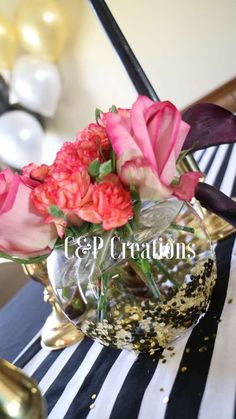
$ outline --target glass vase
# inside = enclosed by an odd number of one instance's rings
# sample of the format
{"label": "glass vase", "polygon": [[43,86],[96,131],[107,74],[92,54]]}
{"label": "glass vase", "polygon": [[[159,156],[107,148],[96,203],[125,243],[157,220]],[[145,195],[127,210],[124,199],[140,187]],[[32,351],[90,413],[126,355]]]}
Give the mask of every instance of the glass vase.
{"label": "glass vase", "polygon": [[106,346],[152,353],[164,347],[197,323],[207,310],[216,276],[215,258],[210,239],[201,219],[189,204],[172,199],[159,202],[147,202],[142,205],[140,216],[130,229],[126,227],[105,232],[91,231],[81,236],[67,239],[64,246],[54,250],[48,259],[48,274],[58,301],[67,317],[86,335]]}

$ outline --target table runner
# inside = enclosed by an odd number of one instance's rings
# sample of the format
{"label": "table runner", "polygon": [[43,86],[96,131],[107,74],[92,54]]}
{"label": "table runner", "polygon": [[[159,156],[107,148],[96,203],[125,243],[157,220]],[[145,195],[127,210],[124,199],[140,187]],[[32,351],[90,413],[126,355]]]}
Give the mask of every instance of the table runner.
{"label": "table runner", "polygon": [[[38,284],[30,283],[4,308],[0,311],[0,355],[11,361],[35,378],[46,400],[49,419],[175,419],[235,419],[236,359],[235,347],[236,341],[234,330],[236,322],[236,245],[235,236],[231,236],[217,245],[216,249],[218,277],[209,310],[196,327],[188,332],[164,350],[159,358],[153,358],[145,354],[136,355],[130,352],[107,348],[86,338],[80,343],[61,351],[49,352],[40,348],[40,328],[48,314],[50,308],[42,302],[42,289]],[[236,145],[223,145],[194,153],[202,171],[207,173],[206,182],[215,185],[228,195],[236,196]]]}

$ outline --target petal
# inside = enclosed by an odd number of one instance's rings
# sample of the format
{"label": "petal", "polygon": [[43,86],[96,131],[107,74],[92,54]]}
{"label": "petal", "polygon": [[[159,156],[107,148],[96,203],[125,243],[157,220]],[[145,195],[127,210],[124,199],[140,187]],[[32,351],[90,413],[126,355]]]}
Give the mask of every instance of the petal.
{"label": "petal", "polygon": [[[3,203],[0,202],[0,214],[2,214],[8,212],[13,206],[15,202],[16,197],[20,183],[21,183],[20,177],[16,172],[11,178],[11,182],[9,186],[9,189],[6,195]],[[7,171],[7,179],[9,175],[10,175]]]}
{"label": "petal", "polygon": [[78,211],[76,211],[77,215],[83,220],[89,222],[94,223],[96,224],[101,223],[102,220],[98,213],[95,211],[93,203],[89,203],[78,209]]}
{"label": "petal", "polygon": [[154,102],[148,98],[144,96],[139,96],[135,103],[133,105],[131,111],[131,117],[132,127],[134,132],[135,140],[147,161],[156,172],[157,170],[157,165],[153,147],[152,140],[149,134],[147,124],[146,125],[145,113],[148,108],[154,105]]}
{"label": "petal", "polygon": [[118,159],[122,156],[122,160],[126,160],[123,156],[128,152],[131,159],[131,156],[143,155],[141,151],[135,142],[131,134],[131,127],[129,118],[110,112],[107,115],[106,127],[109,138],[112,144],[113,149]]}
{"label": "petal", "polygon": [[153,143],[154,150],[157,163],[159,177],[164,184],[169,185],[175,175],[176,167],[176,161],[179,155],[188,132],[190,128],[190,126],[181,120],[181,115],[175,106],[168,101],[153,104],[146,112],[146,121],[151,133],[154,138]]}
{"label": "petal", "polygon": [[188,149],[192,147],[193,151],[206,148],[211,146],[236,142],[236,115],[229,111],[217,105],[209,103],[197,103],[183,113],[183,119],[192,127],[184,143],[183,149]]}
{"label": "petal", "polygon": [[0,238],[0,249],[9,255],[22,257],[25,258],[49,253],[58,237],[55,228],[53,224],[45,224],[43,219],[35,210],[30,200],[31,189],[27,187],[22,183],[19,183],[17,194],[15,198],[14,204],[10,210],[0,215],[0,229],[1,233]]}
{"label": "petal", "polygon": [[149,165],[147,165],[144,159],[139,158],[135,160],[127,162],[122,168],[120,175],[123,182],[127,185],[134,185],[138,190],[141,199],[146,200],[155,200],[162,199],[170,197],[172,192],[170,188],[161,183],[157,175],[153,171]]}
{"label": "petal", "polygon": [[177,197],[178,199],[186,201],[191,201],[191,200],[195,194],[195,190],[200,178],[204,175],[200,172],[189,172],[184,174],[180,177],[179,184],[174,186],[173,187],[173,195]]}

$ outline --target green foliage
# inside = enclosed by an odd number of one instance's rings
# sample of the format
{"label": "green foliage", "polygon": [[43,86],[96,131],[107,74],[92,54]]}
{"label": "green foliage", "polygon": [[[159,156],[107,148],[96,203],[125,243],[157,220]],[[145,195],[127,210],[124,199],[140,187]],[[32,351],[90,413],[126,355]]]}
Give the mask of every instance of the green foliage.
{"label": "green foliage", "polygon": [[117,107],[114,105],[112,105],[110,109],[110,111],[114,113],[118,113]]}
{"label": "green foliage", "polygon": [[95,111],[95,119],[97,123],[98,123],[100,116],[102,112],[99,108],[96,108]]}
{"label": "green foliage", "polygon": [[99,175],[99,171],[101,163],[100,163],[98,159],[94,160],[90,163],[88,170],[89,175],[94,178],[95,178]]}
{"label": "green foliage", "polygon": [[49,214],[54,218],[61,218],[66,219],[66,218],[63,212],[59,207],[55,205],[51,205],[48,209]]}
{"label": "green foliage", "polygon": [[100,165],[99,170],[99,178],[101,178],[112,172],[112,162],[113,161],[109,160],[105,162]]}

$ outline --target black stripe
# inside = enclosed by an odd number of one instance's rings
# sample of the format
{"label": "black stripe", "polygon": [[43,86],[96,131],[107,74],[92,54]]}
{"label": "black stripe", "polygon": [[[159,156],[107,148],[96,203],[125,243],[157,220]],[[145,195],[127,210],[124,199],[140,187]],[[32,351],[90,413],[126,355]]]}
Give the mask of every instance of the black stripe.
{"label": "black stripe", "polygon": [[47,391],[44,396],[46,400],[47,404],[47,410],[49,414],[61,396],[67,384],[72,378],[79,367],[83,361],[93,343],[91,339],[87,338],[83,338],[85,339],[79,344],[79,346],[69,359],[65,366],[63,368],[58,375]]}
{"label": "black stripe", "polygon": [[8,361],[13,362],[22,351],[40,330],[45,322],[45,321],[51,310],[50,304],[43,304],[42,296],[43,292],[43,288],[40,284],[30,280],[29,283],[18,292],[0,311],[0,356]]}
{"label": "black stripe", "polygon": [[158,360],[153,358],[146,354],[140,354],[138,359],[136,361],[132,366],[125,380],[114,405],[109,419],[137,419],[140,407],[144,393],[154,373],[158,363]]}
{"label": "black stripe", "polygon": [[[201,401],[205,386],[214,348],[215,338],[217,332],[218,324],[224,304],[226,295],[229,277],[231,257],[235,237],[232,236],[217,245],[216,250],[218,277],[213,293],[211,302],[208,310],[206,314],[201,320],[198,325],[194,328],[186,346],[190,351],[184,352],[179,368],[169,399],[165,416],[165,419],[172,419],[176,416],[176,412],[181,412],[181,419],[197,419]],[[186,372],[180,371],[184,367],[188,367]]]}
{"label": "black stripe", "polygon": [[209,171],[212,165],[216,155],[218,148],[217,146],[213,153],[207,165],[205,170],[204,171],[204,172],[206,175]]}
{"label": "black stripe", "polygon": [[39,337],[33,343],[26,351],[15,363],[16,366],[20,368],[24,368],[27,363],[42,349],[41,346],[41,337]]}
{"label": "black stripe", "polygon": [[214,182],[214,186],[219,189],[220,189],[221,184],[223,180],[225,173],[227,169],[228,164],[232,151],[234,144],[230,144],[225,155],[224,159],[222,163],[219,171]]}
{"label": "black stripe", "polygon": [[235,178],[233,188],[231,194],[232,197],[236,197],[236,176]]}
{"label": "black stripe", "polygon": [[57,358],[62,352],[62,350],[55,350],[57,351],[52,351],[44,360],[36,370],[32,376],[35,380],[39,383],[48,370]]}
{"label": "black stripe", "polygon": [[89,406],[93,403],[97,402],[90,397],[94,394],[98,395],[99,392],[112,366],[118,357],[121,351],[111,348],[104,348],[99,355],[85,379],[82,385],[74,399],[66,415],[65,414],[65,419],[75,419],[73,418],[85,419],[90,411],[90,407]]}

